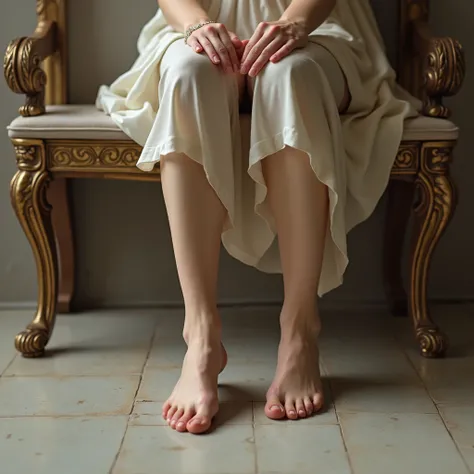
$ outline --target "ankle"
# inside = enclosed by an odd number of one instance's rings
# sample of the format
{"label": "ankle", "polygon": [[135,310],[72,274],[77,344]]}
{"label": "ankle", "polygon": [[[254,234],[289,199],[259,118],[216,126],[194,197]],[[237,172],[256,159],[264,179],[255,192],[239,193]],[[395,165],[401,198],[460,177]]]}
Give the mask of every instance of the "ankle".
{"label": "ankle", "polygon": [[312,301],[305,304],[295,305],[291,305],[284,304],[280,317],[281,337],[282,341],[291,341],[296,339],[313,340],[317,339],[321,331],[321,323],[316,302]]}
{"label": "ankle", "polygon": [[187,344],[195,340],[199,341],[200,343],[211,344],[221,340],[221,329],[222,325],[217,310],[210,312],[196,312],[190,313],[186,310],[186,316],[183,331],[183,338]]}

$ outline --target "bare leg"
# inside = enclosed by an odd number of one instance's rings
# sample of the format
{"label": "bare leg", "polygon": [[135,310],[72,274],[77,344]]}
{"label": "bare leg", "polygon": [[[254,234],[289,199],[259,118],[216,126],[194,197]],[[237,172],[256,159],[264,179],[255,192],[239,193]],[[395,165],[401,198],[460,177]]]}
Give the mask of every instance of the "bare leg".
{"label": "bare leg", "polygon": [[201,433],[209,429],[212,419],[218,411],[217,382],[218,375],[225,365],[227,357],[221,345],[221,325],[216,304],[216,293],[221,234],[226,214],[225,209],[208,182],[202,167],[183,154],[166,155],[162,161],[162,181],[180,282],[184,298],[186,315],[183,336],[188,346],[188,350],[183,363],[182,374],[173,392],[163,408],[163,416],[174,430]]}
{"label": "bare leg", "polygon": [[267,394],[266,415],[274,419],[286,417],[293,419],[308,416],[322,407],[323,403],[319,366],[317,339],[320,329],[320,321],[316,302],[328,220],[328,195],[327,188],[317,180],[311,168],[308,157],[305,153],[290,147],[286,148],[263,161],[263,168],[268,188],[268,198],[276,223],[278,233],[284,280],[285,298],[281,314],[281,337],[276,374]]}

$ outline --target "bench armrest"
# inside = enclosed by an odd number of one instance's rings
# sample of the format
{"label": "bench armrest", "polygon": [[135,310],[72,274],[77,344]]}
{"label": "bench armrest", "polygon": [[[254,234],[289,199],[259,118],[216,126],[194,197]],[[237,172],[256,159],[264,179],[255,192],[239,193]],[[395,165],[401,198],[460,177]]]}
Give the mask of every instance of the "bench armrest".
{"label": "bench armrest", "polygon": [[413,21],[414,45],[417,56],[421,59],[422,63],[423,82],[422,86],[423,104],[423,114],[430,117],[447,118],[451,115],[450,109],[443,104],[443,98],[455,95],[461,88],[465,75],[465,58],[462,46],[457,40],[447,37],[435,37],[431,32],[428,23],[423,20]]}
{"label": "bench armrest", "polygon": [[45,113],[45,87],[47,78],[42,66],[42,62],[57,51],[58,47],[57,36],[57,26],[56,22],[50,21],[40,21],[35,31],[32,36],[19,38],[12,41],[7,48],[4,59],[4,73],[7,84],[13,92],[26,95],[26,104],[20,107],[19,112],[24,117],[41,115]]}

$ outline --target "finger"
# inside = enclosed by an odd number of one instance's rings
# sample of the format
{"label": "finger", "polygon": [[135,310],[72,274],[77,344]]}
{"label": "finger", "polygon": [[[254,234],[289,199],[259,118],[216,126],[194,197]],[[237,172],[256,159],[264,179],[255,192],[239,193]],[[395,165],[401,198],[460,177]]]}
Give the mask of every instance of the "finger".
{"label": "finger", "polygon": [[190,37],[187,42],[187,43],[194,51],[198,53],[202,53],[203,52],[203,48],[199,42],[199,40],[198,39],[194,37]]}
{"label": "finger", "polygon": [[248,42],[245,49],[242,59],[243,63],[246,60],[248,55],[252,49],[258,42],[262,37],[268,25],[269,24],[265,22],[261,22],[257,27],[257,28],[252,36]]}
{"label": "finger", "polygon": [[225,72],[232,72],[233,68],[231,60],[226,46],[222,42],[220,38],[216,33],[213,32],[208,35],[209,40],[212,44],[219,57],[222,67]]}
{"label": "finger", "polygon": [[219,56],[216,51],[214,47],[210,41],[206,38],[204,37],[200,39],[199,40],[199,41],[205,52],[211,60],[216,65],[221,63]]}
{"label": "finger", "polygon": [[[263,52],[274,40],[269,34],[265,34],[252,49],[249,53],[244,61],[242,62],[241,71],[244,74],[248,73],[252,68]],[[264,63],[266,63],[270,56],[268,56]]]}
{"label": "finger", "polygon": [[222,42],[227,49],[232,65],[234,72],[238,72],[240,68],[240,62],[237,55],[236,49],[229,34],[229,33],[225,27],[219,31],[219,36]]}
{"label": "finger", "polygon": [[243,43],[240,39],[235,33],[231,32],[229,32],[229,35],[233,44],[236,49],[238,49],[242,48]]}
{"label": "finger", "polygon": [[275,63],[279,61],[290,54],[295,48],[296,50],[296,41],[294,40],[290,40],[284,45],[270,57],[270,62]]}
{"label": "finger", "polygon": [[269,61],[270,57],[271,57],[285,44],[285,40],[282,38],[278,38],[274,40],[264,49],[255,62],[248,73],[250,77],[256,77]]}

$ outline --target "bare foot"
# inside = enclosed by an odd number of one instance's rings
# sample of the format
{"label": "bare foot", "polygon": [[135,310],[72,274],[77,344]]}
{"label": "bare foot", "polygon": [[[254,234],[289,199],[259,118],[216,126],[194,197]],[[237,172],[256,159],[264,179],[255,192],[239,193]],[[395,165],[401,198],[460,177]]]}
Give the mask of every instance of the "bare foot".
{"label": "bare foot", "polygon": [[318,332],[316,325],[300,324],[299,328],[292,323],[288,325],[282,324],[282,336],[278,353],[278,362],[275,377],[267,393],[267,402],[265,408],[265,414],[272,419],[288,418],[293,420],[310,416],[321,409],[324,403],[319,364],[319,353],[317,345],[317,336]]}
{"label": "bare foot", "polygon": [[188,349],[184,359],[181,375],[170,397],[163,406],[163,417],[167,420],[170,427],[180,432],[188,431],[194,434],[200,434],[205,432],[210,428],[212,420],[219,408],[218,401],[217,382],[218,374],[224,369],[227,362],[227,354],[220,340],[220,334],[213,330],[195,331],[188,339]]}

